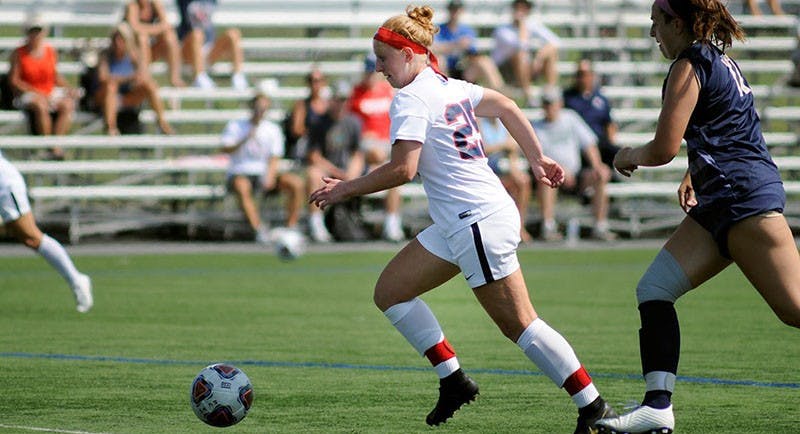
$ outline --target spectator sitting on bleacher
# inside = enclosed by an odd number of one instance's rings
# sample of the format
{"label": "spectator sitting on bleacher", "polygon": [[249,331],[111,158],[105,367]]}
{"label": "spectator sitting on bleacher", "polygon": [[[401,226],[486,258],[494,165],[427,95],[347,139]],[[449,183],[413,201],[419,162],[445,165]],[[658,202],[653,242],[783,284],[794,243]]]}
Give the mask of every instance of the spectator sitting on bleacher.
{"label": "spectator sitting on bleacher", "polygon": [[[359,118],[348,110],[347,102],[351,92],[348,84],[340,83],[336,88],[335,93],[331,101],[324,132],[324,140],[310,140],[306,159],[308,186],[309,191],[314,191],[324,184],[323,177],[330,177],[345,180],[356,178],[364,173],[365,165],[364,156],[361,150],[362,124]],[[368,236],[362,224],[358,198],[335,206],[344,207],[338,212],[330,208],[326,217],[326,226],[335,239],[347,241],[365,240]],[[350,221],[335,221],[338,219],[346,219]]]}
{"label": "spectator sitting on bleacher", "polygon": [[244,60],[243,50],[241,46],[241,31],[235,28],[228,28],[218,36],[212,20],[212,16],[217,4],[217,0],[175,0],[180,14],[180,22],[177,30],[179,38],[182,42],[182,53],[184,61],[190,62],[194,70],[194,78],[193,85],[205,89],[214,88],[215,84],[206,71],[206,67],[212,65],[223,57],[228,58],[232,61],[233,73],[231,80],[232,87],[238,90],[247,89],[249,85],[242,71],[242,67]]}
{"label": "spectator sitting on bleacher", "polygon": [[[318,68],[313,68],[306,77],[309,94],[307,98],[295,102],[289,117],[289,127],[287,132],[288,140],[294,143],[290,157],[294,159],[302,159],[307,164],[308,149],[324,147],[324,143],[318,143],[325,138],[325,132],[330,124],[328,116],[330,105],[330,90],[327,85],[327,81],[323,73]],[[309,204],[309,232],[313,241],[323,243],[332,241],[332,237],[325,226],[323,213],[315,204]]]}
{"label": "spectator sitting on bleacher", "polygon": [[[394,90],[387,80],[379,73],[375,72],[375,63],[374,54],[369,54],[365,60],[364,70],[361,80],[354,86],[349,102],[349,110],[361,119],[362,127],[362,134],[361,147],[366,160],[367,170],[371,170],[388,161],[391,155],[389,111],[394,94]],[[383,238],[389,241],[398,242],[405,238],[400,211],[402,200],[399,188],[387,189],[384,201],[385,216],[382,233]]]}
{"label": "spectator sitting on bleacher", "polygon": [[296,229],[304,198],[304,182],[300,176],[280,169],[280,163],[284,153],[284,138],[280,128],[277,124],[264,118],[271,103],[270,97],[265,93],[259,93],[250,101],[251,117],[229,121],[222,134],[222,151],[230,155],[230,163],[227,173],[227,188],[236,196],[238,203],[255,235],[256,242],[269,243],[269,236],[266,227],[262,222],[253,197],[255,193],[268,195],[279,191],[286,195],[286,227]]}
{"label": "spectator sitting on bleacher", "polygon": [[309,190],[316,190],[322,183],[322,177],[327,176],[345,180],[360,176],[364,170],[364,158],[361,150],[362,130],[362,124],[360,119],[349,111],[347,103],[350,96],[350,90],[344,85],[339,85],[331,101],[328,114],[330,124],[324,133],[324,140],[314,140],[310,142],[306,159],[308,164],[307,171],[309,175]]}
{"label": "spectator sitting on bleacher", "polygon": [[504,86],[504,80],[492,59],[486,55],[478,53],[476,45],[477,33],[473,27],[460,21],[464,11],[464,3],[460,0],[450,0],[447,6],[448,14],[447,21],[439,25],[439,32],[434,35],[433,51],[440,54],[446,60],[443,64],[449,76],[475,83],[482,83],[487,87],[501,91]]}
{"label": "spectator sitting on bleacher", "polygon": [[[763,14],[759,5],[759,0],[746,0],[747,8],[752,15],[759,16]],[[785,14],[783,10],[781,5],[780,0],[767,0],[768,5],[772,13],[779,16]]]}
{"label": "spectator sitting on bleacher", "polygon": [[146,98],[156,114],[159,129],[165,134],[174,134],[173,130],[166,120],[164,113],[164,106],[160,96],[157,84],[147,69],[142,66],[134,37],[129,25],[123,22],[118,25],[111,34],[109,48],[103,51],[99,59],[97,74],[99,86],[94,96],[95,103],[100,108],[105,120],[106,131],[110,135],[120,135],[117,123],[118,111],[120,107],[138,107]]}
{"label": "spectator sitting on bleacher", "polygon": [[613,157],[620,148],[615,142],[617,126],[611,115],[611,106],[609,101],[602,93],[590,60],[583,59],[577,62],[574,85],[564,91],[564,106],[578,113],[596,135],[598,139],[598,147],[603,163],[609,167],[613,167]]}
{"label": "spectator sitting on bleacher", "polygon": [[181,76],[182,61],[176,31],[169,21],[164,7],[160,0],[131,0],[126,4],[125,21],[129,23],[136,36],[141,55],[141,62],[144,67],[149,67],[150,62],[163,57],[166,58],[169,70],[170,82],[174,87],[182,87],[186,85]]}
{"label": "spectator sitting on bleacher", "polygon": [[[24,44],[11,53],[8,81],[15,96],[13,103],[14,107],[26,111],[31,118],[33,129],[32,133],[38,135],[63,135],[69,132],[76,106],[80,93],[57,71],[58,55],[54,47],[45,41],[49,29],[39,15],[32,15],[23,26],[26,37]],[[51,148],[48,158],[64,159],[63,151],[59,148]]]}
{"label": "spectator sitting on bleacher", "polygon": [[532,237],[526,228],[532,187],[531,178],[526,168],[520,165],[525,163],[519,157],[519,146],[498,118],[478,117],[480,133],[483,140],[483,149],[488,159],[488,163],[493,172],[497,174],[506,190],[514,201],[519,211],[521,222],[520,230],[521,242],[526,243],[532,242]]}
{"label": "spectator sitting on bleacher", "polygon": [[528,104],[532,106],[537,105],[531,86],[532,80],[543,74],[546,87],[556,87],[558,82],[558,73],[557,69],[559,37],[543,24],[529,17],[534,4],[529,0],[513,0],[511,4],[512,12],[512,22],[498,27],[493,31],[494,46],[491,56],[506,81],[516,81],[523,92]]}
{"label": "spectator sitting on bleacher", "polygon": [[787,81],[787,85],[794,87],[800,87],[800,25],[795,30],[795,47],[791,54],[791,60],[793,64],[792,72]]}
{"label": "spectator sitting on bleacher", "polygon": [[[593,132],[576,112],[563,108],[562,94],[560,90],[553,88],[545,92],[542,97],[544,118],[533,122],[533,126],[542,144],[544,154],[559,163],[564,168],[565,178],[562,188],[567,190],[590,193],[586,190],[591,188],[591,200],[594,219],[593,238],[603,240],[613,240],[616,235],[609,231],[608,219],[609,200],[606,191],[606,186],[611,177],[611,169],[602,162],[596,145],[597,139]],[[537,188],[537,195],[543,219],[541,230],[541,237],[547,241],[559,240],[563,237],[558,231],[555,219],[555,207],[558,189]],[[589,163],[589,168],[581,170],[581,153]]]}

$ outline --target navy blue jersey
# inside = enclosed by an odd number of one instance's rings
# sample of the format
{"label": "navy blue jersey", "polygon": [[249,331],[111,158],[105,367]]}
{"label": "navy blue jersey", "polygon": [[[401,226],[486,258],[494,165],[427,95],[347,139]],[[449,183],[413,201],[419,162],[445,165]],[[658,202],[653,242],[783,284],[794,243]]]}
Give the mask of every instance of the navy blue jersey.
{"label": "navy blue jersey", "polygon": [[767,150],[756,111],[752,91],[737,64],[711,43],[696,42],[680,54],[676,61],[685,58],[691,62],[700,85],[699,97],[684,134],[687,145],[690,173],[699,207],[722,206],[745,198],[762,186],[781,182],[779,173]]}
{"label": "navy blue jersey", "polygon": [[609,100],[596,89],[587,96],[574,87],[565,90],[563,95],[564,101],[564,106],[577,112],[590,127],[598,138],[599,142],[598,145],[610,143],[606,129],[608,125],[612,123],[611,110],[611,106]]}

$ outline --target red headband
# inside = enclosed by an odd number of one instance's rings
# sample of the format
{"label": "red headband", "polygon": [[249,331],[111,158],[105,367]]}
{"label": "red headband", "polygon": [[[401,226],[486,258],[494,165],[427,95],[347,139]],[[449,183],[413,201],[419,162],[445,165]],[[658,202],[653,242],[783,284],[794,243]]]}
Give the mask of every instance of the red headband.
{"label": "red headband", "polygon": [[410,48],[414,54],[427,54],[431,68],[438,74],[446,78],[446,76],[440,71],[437,57],[426,47],[409,39],[404,36],[385,27],[380,27],[374,36],[375,40],[385,43],[397,49]]}

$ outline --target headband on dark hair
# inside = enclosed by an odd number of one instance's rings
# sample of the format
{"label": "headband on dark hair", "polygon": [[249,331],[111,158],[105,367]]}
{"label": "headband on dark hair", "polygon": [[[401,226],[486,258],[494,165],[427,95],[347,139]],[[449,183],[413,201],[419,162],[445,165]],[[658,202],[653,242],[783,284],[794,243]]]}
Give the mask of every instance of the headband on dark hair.
{"label": "headband on dark hair", "polygon": [[440,71],[437,57],[426,47],[404,36],[385,27],[380,27],[374,36],[375,40],[385,43],[397,49],[410,48],[415,54],[427,54],[429,59],[431,68],[439,75],[446,78],[446,75]]}

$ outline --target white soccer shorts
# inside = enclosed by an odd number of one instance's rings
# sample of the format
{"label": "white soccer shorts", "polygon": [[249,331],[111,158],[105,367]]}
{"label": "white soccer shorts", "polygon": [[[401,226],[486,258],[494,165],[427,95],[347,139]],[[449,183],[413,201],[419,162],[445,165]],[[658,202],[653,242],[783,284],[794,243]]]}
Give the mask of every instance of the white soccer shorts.
{"label": "white soccer shorts", "polygon": [[458,231],[447,239],[442,235],[446,232],[435,224],[425,229],[417,235],[417,239],[426,250],[439,257],[458,266],[461,270],[470,287],[475,288],[505,277],[516,271],[520,267],[516,252],[520,239],[520,215],[514,205],[506,207]]}
{"label": "white soccer shorts", "polygon": [[31,211],[30,203],[28,199],[26,186],[23,178],[17,169],[8,161],[0,157],[0,220],[4,223],[11,222],[17,220],[23,215]]}

